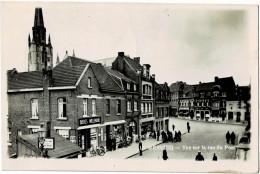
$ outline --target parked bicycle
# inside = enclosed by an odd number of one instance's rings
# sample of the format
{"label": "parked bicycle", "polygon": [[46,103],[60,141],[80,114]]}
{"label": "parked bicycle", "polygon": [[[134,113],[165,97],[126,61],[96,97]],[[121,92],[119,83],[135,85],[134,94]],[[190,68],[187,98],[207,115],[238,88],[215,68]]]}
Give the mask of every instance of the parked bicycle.
{"label": "parked bicycle", "polygon": [[97,147],[99,146],[96,146],[96,150],[93,146],[90,150],[90,155],[92,156],[96,156],[97,154],[101,156],[103,156],[105,153],[105,148],[103,146]]}

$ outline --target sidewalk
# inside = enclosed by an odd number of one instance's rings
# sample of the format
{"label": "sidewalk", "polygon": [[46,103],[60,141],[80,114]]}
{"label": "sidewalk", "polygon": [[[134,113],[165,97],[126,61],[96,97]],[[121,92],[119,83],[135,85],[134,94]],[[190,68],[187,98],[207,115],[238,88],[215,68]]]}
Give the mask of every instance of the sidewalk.
{"label": "sidewalk", "polygon": [[[118,148],[114,151],[107,151],[104,156],[97,156],[99,155],[92,157],[88,157],[91,158],[100,158],[104,159],[109,158],[109,159],[113,158],[120,159],[127,159],[127,158],[137,154],[139,153],[139,143],[137,143],[133,142],[131,146],[120,148]],[[159,141],[158,141],[155,139],[147,139],[143,141],[142,142],[142,148],[144,152],[147,149],[160,144],[162,143],[161,138],[161,136]]]}

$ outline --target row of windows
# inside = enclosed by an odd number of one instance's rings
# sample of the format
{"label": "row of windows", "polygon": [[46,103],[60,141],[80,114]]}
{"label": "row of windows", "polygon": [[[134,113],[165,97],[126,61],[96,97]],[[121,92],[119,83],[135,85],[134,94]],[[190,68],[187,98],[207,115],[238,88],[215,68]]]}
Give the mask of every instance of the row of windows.
{"label": "row of windows", "polygon": [[[129,83],[127,83],[127,90],[131,90],[131,84]],[[133,84],[133,90],[136,91],[137,91],[137,85],[135,84]]]}
{"label": "row of windows", "polygon": [[144,113],[152,113],[153,112],[152,107],[152,103],[151,102],[147,102],[145,103],[141,103],[141,112]]}
{"label": "row of windows", "polygon": [[146,84],[144,85],[143,86],[143,94],[152,95],[152,87],[150,85]]}
{"label": "row of windows", "polygon": [[[127,112],[132,112],[132,103],[129,99],[127,102]],[[138,102],[136,101],[134,101],[134,111],[138,111]]]}
{"label": "row of windows", "polygon": [[163,116],[164,116],[164,112],[165,112],[165,116],[168,116],[169,112],[169,108],[167,107],[166,106],[165,111],[163,107],[159,107],[157,108],[156,109],[156,116],[160,116],[158,117]]}

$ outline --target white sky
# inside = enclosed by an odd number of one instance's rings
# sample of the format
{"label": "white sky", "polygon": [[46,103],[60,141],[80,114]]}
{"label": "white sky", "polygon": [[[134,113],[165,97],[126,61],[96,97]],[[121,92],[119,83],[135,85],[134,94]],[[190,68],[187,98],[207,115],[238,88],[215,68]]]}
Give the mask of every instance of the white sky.
{"label": "white sky", "polygon": [[151,73],[156,75],[156,79],[159,83],[168,82],[169,85],[174,82],[179,81],[184,81],[190,84],[213,81],[215,76],[222,77],[233,76],[236,83],[240,85],[248,85],[252,71],[251,61],[257,59],[256,55],[257,51],[257,41],[256,37],[257,31],[257,6],[238,6],[234,5],[230,6],[211,6],[164,4],[131,4],[65,3],[40,3],[31,2],[9,3],[2,3],[2,29],[2,45],[1,49],[2,63],[5,69],[9,69],[16,68],[19,72],[23,71],[27,71],[28,35],[30,33],[32,39],[32,29],[34,22],[34,17],[35,7],[42,7],[45,27],[47,32],[47,39],[50,32],[51,39],[54,50],[54,63],[56,62],[57,52],[62,60],[67,49],[70,56],[74,48],[76,56],[90,60],[94,60],[112,57],[116,57],[118,52],[123,51],[131,57],[141,57],[141,64],[147,63],[151,65]]}

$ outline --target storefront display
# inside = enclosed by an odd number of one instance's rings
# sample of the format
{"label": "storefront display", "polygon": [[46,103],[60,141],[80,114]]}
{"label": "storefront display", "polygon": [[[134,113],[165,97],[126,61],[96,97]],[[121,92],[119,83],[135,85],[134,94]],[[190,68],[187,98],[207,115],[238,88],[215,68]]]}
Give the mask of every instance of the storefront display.
{"label": "storefront display", "polygon": [[153,121],[148,121],[150,122],[143,122],[141,126],[141,135],[146,136],[150,134],[153,130]]}

